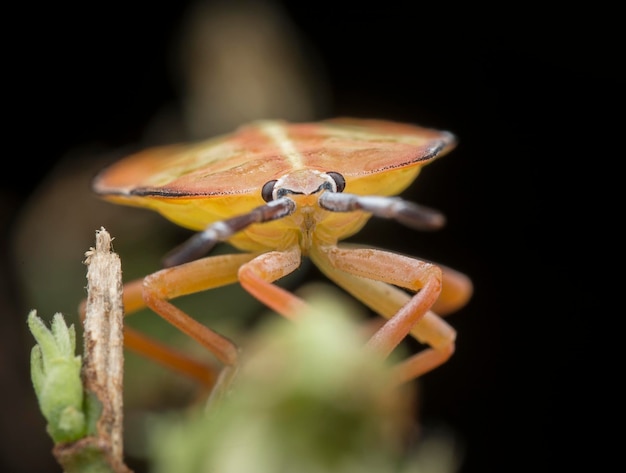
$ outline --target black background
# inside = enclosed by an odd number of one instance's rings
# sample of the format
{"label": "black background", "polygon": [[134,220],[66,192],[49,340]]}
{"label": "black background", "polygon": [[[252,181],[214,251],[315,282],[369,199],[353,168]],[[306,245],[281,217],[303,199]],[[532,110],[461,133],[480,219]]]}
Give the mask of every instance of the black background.
{"label": "black background", "polygon": [[[420,193],[407,195],[445,211],[450,225],[438,235],[405,234],[393,223],[379,222],[365,233],[377,244],[441,261],[471,275],[476,293],[469,306],[449,319],[459,332],[457,353],[448,364],[423,378],[423,420],[427,425],[446,425],[465,442],[461,473],[558,469],[583,452],[581,425],[587,417],[580,395],[590,369],[580,336],[599,296],[587,287],[603,228],[602,207],[593,201],[608,189],[607,163],[618,162],[616,119],[622,113],[617,101],[624,83],[616,31],[609,26],[614,14],[597,6],[591,11],[547,11],[531,4],[499,10],[389,1],[365,7],[364,3],[279,1],[323,68],[331,98],[319,117],[348,115],[394,119],[447,129],[459,136],[459,148],[426,170],[415,185]],[[25,202],[68,151],[89,142],[111,150],[141,141],[147,122],[165,105],[176,104],[180,94],[172,67],[172,50],[187,3],[115,2],[78,7],[50,4],[14,13],[15,31],[5,45],[5,130],[4,167],[0,178],[2,237],[2,350],[0,360],[3,376],[2,471],[57,471],[29,384],[27,366],[31,340],[23,321],[30,307],[12,276],[20,262],[13,259],[11,230]],[[46,316],[57,308],[39,308]],[[410,239],[423,242],[415,250]]]}

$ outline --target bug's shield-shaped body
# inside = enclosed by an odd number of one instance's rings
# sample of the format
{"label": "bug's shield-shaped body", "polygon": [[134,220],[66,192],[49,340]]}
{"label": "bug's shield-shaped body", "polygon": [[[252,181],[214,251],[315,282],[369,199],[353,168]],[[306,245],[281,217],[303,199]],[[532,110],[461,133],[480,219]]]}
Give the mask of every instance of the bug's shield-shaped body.
{"label": "bug's shield-shaped body", "polygon": [[209,224],[246,213],[264,203],[260,190],[266,182],[283,179],[280,184],[301,200],[297,212],[289,218],[250,227],[230,238],[231,243],[244,250],[260,251],[287,247],[295,237],[294,232],[310,230],[312,220],[318,230],[320,240],[334,242],[358,232],[370,215],[366,212],[334,213],[321,210],[315,203],[318,195],[312,195],[326,179],[319,174],[331,172],[340,174],[345,180],[345,193],[366,196],[391,196],[400,193],[416,178],[422,166],[452,149],[455,143],[453,135],[447,132],[381,120],[334,119],[316,123],[289,124],[281,121],[262,121],[242,127],[232,134],[193,144],[173,145],[143,151],[121,161],[105,170],[94,182],[95,191],[108,199],[121,203],[152,208],[179,225],[195,230],[204,230]]}
{"label": "bug's shield-shaped body", "polygon": [[[302,255],[307,255],[329,278],[388,320],[369,338],[368,345],[386,357],[409,333],[431,347],[413,356],[397,367],[398,381],[411,379],[443,363],[454,351],[455,331],[430,308],[449,313],[465,304],[471,293],[471,283],[464,275],[412,258],[379,250],[338,246],[337,242],[356,233],[371,216],[391,218],[418,229],[434,229],[443,225],[443,217],[437,212],[394,197],[415,180],[422,166],[453,149],[455,137],[447,132],[388,121],[344,118],[312,123],[289,123],[281,121],[260,121],[242,127],[231,134],[198,143],[166,146],[139,152],[102,171],[94,181],[94,190],[106,200],[154,209],[177,224],[201,232],[166,259],[170,267],[146,277],[141,283],[128,283],[124,301],[133,309],[146,305],[207,348],[228,367],[236,366],[238,358],[237,346],[172,305],[169,299],[239,281],[248,292],[285,317],[297,319],[306,302],[272,283],[298,268]],[[180,362],[176,355],[128,330],[127,345],[210,384],[215,376],[206,376],[190,362]],[[228,241],[246,253],[200,258],[218,241]]]}

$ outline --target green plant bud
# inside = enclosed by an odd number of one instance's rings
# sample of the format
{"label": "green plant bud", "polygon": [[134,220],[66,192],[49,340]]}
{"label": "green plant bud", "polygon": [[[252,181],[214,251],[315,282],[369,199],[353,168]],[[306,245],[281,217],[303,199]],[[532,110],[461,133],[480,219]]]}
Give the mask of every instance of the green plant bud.
{"label": "green plant bud", "polygon": [[86,435],[86,423],[83,405],[84,396],[81,378],[81,355],[75,355],[76,343],[75,330],[73,324],[68,328],[61,313],[55,314],[49,330],[33,309],[29,314],[27,322],[30,330],[37,342],[31,352],[31,378],[41,411],[48,423],[47,428],[49,434],[56,443],[74,441]]}

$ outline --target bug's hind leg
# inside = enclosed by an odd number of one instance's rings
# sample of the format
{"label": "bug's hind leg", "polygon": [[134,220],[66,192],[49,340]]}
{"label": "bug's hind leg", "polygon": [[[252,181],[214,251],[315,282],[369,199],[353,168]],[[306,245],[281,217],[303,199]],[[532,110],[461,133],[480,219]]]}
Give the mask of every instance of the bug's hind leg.
{"label": "bug's hind leg", "polygon": [[433,305],[432,310],[439,315],[444,316],[454,312],[460,309],[468,303],[473,293],[473,284],[470,278],[465,274],[441,264],[437,264],[442,270],[443,281],[441,294],[437,300]]}
{"label": "bug's hind leg", "polygon": [[439,316],[447,315],[458,310],[467,304],[473,292],[473,285],[469,277],[462,273],[445,266],[439,265],[442,269],[443,279],[442,293],[433,306],[413,328],[410,333],[416,339],[422,343],[428,344],[432,348],[427,348],[403,361],[394,368],[396,381],[405,382],[418,377],[444,363],[453,355],[455,348],[456,331]]}
{"label": "bug's hind leg", "polygon": [[431,347],[425,349],[401,362],[394,367],[394,377],[398,383],[406,382],[421,376],[446,362],[453,354],[455,350],[456,331],[446,322],[434,312],[428,311],[420,321],[415,326],[411,331],[411,335],[419,341],[428,345]]}

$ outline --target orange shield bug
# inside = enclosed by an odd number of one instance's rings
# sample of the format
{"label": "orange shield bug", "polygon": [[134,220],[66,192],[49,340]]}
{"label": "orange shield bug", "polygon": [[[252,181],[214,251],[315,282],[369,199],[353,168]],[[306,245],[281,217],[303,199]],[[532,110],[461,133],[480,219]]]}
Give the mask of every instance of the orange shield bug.
{"label": "orange shield bug", "polygon": [[[444,363],[453,354],[456,331],[440,317],[464,305],[473,289],[466,275],[420,260],[387,251],[338,243],[359,231],[371,217],[391,218],[419,230],[437,229],[445,223],[441,213],[396,197],[414,181],[423,166],[454,149],[455,137],[448,132],[383,120],[341,118],[312,123],[290,123],[273,120],[260,121],[241,127],[231,134],[192,144],[163,146],[138,152],[103,170],[93,182],[95,193],[112,202],[153,209],[171,221],[199,233],[164,258],[165,268],[125,286],[124,302],[128,313],[146,306],[213,353],[224,366],[223,373],[233,372],[238,362],[238,348],[234,343],[189,316],[169,301],[177,297],[237,282],[253,296],[285,318],[297,319],[307,303],[273,283],[297,269],[306,256],[331,280],[386,319],[369,337],[367,345],[385,358],[410,334],[428,347],[394,366],[397,382],[409,381]],[[217,374],[127,327],[125,345],[212,386]],[[205,257],[214,245],[225,240],[243,252]]]}

